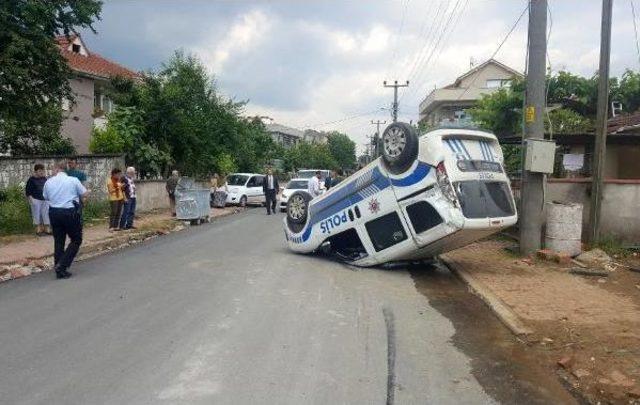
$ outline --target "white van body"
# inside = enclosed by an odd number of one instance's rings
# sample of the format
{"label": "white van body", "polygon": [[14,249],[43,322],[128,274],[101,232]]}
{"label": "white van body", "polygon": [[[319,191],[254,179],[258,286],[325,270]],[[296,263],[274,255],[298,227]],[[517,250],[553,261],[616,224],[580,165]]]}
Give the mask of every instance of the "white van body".
{"label": "white van body", "polygon": [[[288,210],[284,225],[288,247],[295,252],[310,253],[328,245],[344,259],[357,266],[370,266],[391,261],[414,260],[429,258],[460,247],[515,224],[517,220],[516,209],[508,178],[504,172],[502,152],[495,135],[480,130],[444,128],[431,131],[417,139],[417,151],[411,164],[401,173],[393,174],[385,160],[386,155],[375,160],[322,195],[308,202],[306,221],[303,227],[292,224]],[[388,140],[382,140],[390,145],[392,155],[395,139]]]}
{"label": "white van body", "polygon": [[249,204],[266,204],[266,199],[263,188],[264,175],[253,173],[232,173],[227,176],[227,180],[224,186],[227,193],[226,204],[235,204],[243,206]]}

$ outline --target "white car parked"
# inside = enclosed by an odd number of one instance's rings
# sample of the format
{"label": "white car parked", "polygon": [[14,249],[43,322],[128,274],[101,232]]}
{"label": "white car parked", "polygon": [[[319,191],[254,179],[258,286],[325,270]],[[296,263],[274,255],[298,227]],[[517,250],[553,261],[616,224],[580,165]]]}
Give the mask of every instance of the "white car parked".
{"label": "white car parked", "polygon": [[227,193],[226,204],[236,204],[241,206],[245,206],[248,204],[265,204],[266,200],[263,188],[264,175],[253,173],[233,173],[228,176],[224,187]]}
{"label": "white car parked", "polygon": [[295,252],[308,253],[320,250],[331,252],[357,266],[371,266],[391,261],[425,259],[463,246],[517,223],[516,206],[504,168],[502,151],[495,135],[481,130],[462,128],[435,129],[419,138],[413,126],[398,122],[388,126],[382,137],[382,156],[320,196],[311,199],[308,193],[297,191],[288,196],[287,217],[284,221],[285,235],[289,248]]}
{"label": "white car parked", "polygon": [[297,191],[301,191],[305,192],[308,190],[308,186],[309,178],[295,178],[290,180],[282,192],[279,202],[279,207],[282,212],[286,211],[288,200],[293,193]]}

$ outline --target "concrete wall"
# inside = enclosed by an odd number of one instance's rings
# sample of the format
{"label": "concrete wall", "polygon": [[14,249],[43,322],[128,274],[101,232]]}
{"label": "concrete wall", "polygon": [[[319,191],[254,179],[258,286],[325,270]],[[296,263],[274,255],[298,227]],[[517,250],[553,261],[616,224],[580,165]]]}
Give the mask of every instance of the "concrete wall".
{"label": "concrete wall", "polygon": [[165,186],[167,181],[163,180],[138,180],[136,183],[136,193],[137,197],[136,202],[136,210],[139,212],[143,212],[158,209],[168,209],[170,206]]}
{"label": "concrete wall", "polygon": [[[111,169],[118,167],[125,170],[124,156],[106,155],[78,155],[78,167],[87,174],[88,179],[86,185],[91,191],[91,198],[101,199],[106,198],[107,193],[106,186],[106,181],[110,174]],[[67,157],[55,156],[44,156],[40,157],[0,157],[0,188],[6,188],[13,185],[23,185],[32,174],[34,165],[39,162],[45,166],[48,177],[52,174],[52,168],[55,161],[65,159]]]}
{"label": "concrete wall", "polygon": [[[640,178],[640,145],[612,144],[608,144],[606,151],[606,156],[604,174],[605,178],[618,179],[636,179]],[[571,145],[568,153],[581,154],[585,153],[585,145]]]}
{"label": "concrete wall", "polygon": [[65,111],[65,119],[62,126],[61,132],[62,136],[71,138],[76,148],[77,153],[83,154],[89,152],[89,142],[93,125],[94,91],[94,82],[91,78],[75,77],[69,81],[72,90],[75,96],[75,104],[71,106],[71,111]]}
{"label": "concrete wall", "polygon": [[[627,243],[636,245],[640,244],[640,216],[637,209],[640,204],[640,180],[611,180],[605,182],[603,194],[601,226],[604,235],[611,235]],[[586,240],[589,219],[590,205],[590,195],[591,183],[579,179],[553,179],[548,181],[546,192],[546,201],[578,202],[583,204],[583,240]]]}

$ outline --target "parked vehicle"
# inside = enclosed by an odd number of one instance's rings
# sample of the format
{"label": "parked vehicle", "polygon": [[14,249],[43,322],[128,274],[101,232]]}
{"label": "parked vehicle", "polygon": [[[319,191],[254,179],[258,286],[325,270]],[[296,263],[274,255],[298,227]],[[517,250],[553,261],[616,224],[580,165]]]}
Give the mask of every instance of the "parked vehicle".
{"label": "parked vehicle", "polygon": [[263,189],[264,175],[252,173],[234,173],[227,176],[227,180],[224,187],[227,194],[226,204],[236,204],[241,206],[245,206],[248,204],[265,204],[266,200]]}
{"label": "parked vehicle", "polygon": [[331,171],[324,169],[300,169],[296,174],[296,178],[305,179],[309,179],[316,175],[316,171],[320,171],[321,173],[320,188],[323,189],[325,188],[324,179],[331,176]]}
{"label": "parked vehicle", "polygon": [[290,195],[297,191],[307,192],[309,179],[307,178],[295,178],[290,180],[282,192],[280,198],[279,203],[279,207],[282,212],[286,211],[287,203]]}
{"label": "parked vehicle", "polygon": [[284,220],[285,234],[290,250],[307,254],[318,250],[329,251],[356,266],[370,266],[391,261],[425,259],[458,248],[516,223],[517,217],[515,204],[508,180],[503,167],[503,156],[496,137],[490,133],[478,130],[449,128],[434,130],[419,138],[414,128],[406,123],[393,123],[387,127],[382,136],[383,155],[320,196],[310,200],[309,193],[297,191],[288,197],[287,216]]}

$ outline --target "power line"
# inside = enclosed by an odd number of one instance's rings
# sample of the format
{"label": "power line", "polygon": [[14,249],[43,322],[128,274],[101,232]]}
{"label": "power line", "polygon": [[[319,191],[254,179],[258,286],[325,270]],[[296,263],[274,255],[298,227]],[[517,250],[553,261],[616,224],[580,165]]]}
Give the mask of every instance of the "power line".
{"label": "power line", "polygon": [[635,36],[636,49],[638,57],[639,62],[640,64],[640,47],[638,38],[638,34],[636,18],[635,6],[634,5],[633,0],[629,0],[631,6],[633,23]]}
{"label": "power line", "polygon": [[[419,33],[416,37],[416,41],[411,41],[415,44],[412,48],[411,55],[416,55],[413,57],[404,59],[404,62],[400,70],[401,72],[411,65],[410,73],[414,69],[417,62],[419,54],[421,54],[423,48],[421,44],[422,43],[421,39],[427,39],[430,35],[431,31],[443,5],[445,0],[440,0],[437,8],[431,7],[427,4],[427,12],[424,17]],[[426,30],[428,26],[430,30]],[[432,12],[436,10],[435,14]]]}
{"label": "power line", "polygon": [[[407,76],[409,80],[412,80],[414,74],[419,62],[422,60],[422,56],[429,48],[433,39],[435,39],[434,33],[436,32],[436,27],[440,25],[440,22],[437,22],[439,17],[440,17],[442,22],[445,19],[441,18],[445,15],[440,15],[440,12],[445,1],[439,3],[439,4],[433,19],[426,36],[424,36],[425,42],[424,40],[425,45],[421,48],[418,51],[408,75]],[[424,31],[423,29],[419,36],[419,38],[423,36]],[[425,25],[423,28],[427,25],[425,21]],[[446,7],[445,9],[445,13],[446,15]]]}
{"label": "power line", "polygon": [[[405,22],[406,14],[408,6],[410,0],[405,0],[401,18],[401,22],[398,30],[396,33],[394,42],[392,58],[391,59],[392,63],[394,63],[396,59],[398,47],[398,43],[402,34]],[[387,70],[384,77],[388,76],[391,69],[391,63],[387,66]]]}
{"label": "power line", "polygon": [[[427,43],[424,49],[425,53],[421,54],[417,64],[414,65],[414,69],[410,72],[409,79],[412,80],[415,74],[419,75],[422,68],[428,64],[435,50],[439,44],[444,33],[447,29],[447,27],[451,20],[461,0],[457,0],[450,13],[447,19],[448,4],[444,11],[444,13],[432,32],[434,34],[430,40],[431,44]],[[438,36],[438,31],[441,34]]]}
{"label": "power line", "polygon": [[[418,93],[424,85],[428,77],[428,73],[431,67],[433,67],[437,62],[444,48],[450,39],[452,34],[459,23],[464,12],[468,4],[469,0],[466,0],[464,4],[460,8],[458,13],[450,27],[445,27],[443,34],[434,48],[421,75],[422,78],[410,94],[412,96]],[[433,63],[431,63],[434,54],[436,59],[433,59]],[[438,48],[441,41],[443,45]]]}
{"label": "power line", "polygon": [[384,109],[385,108],[378,108],[378,109],[371,111],[357,114],[340,119],[320,123],[305,125],[304,124],[303,128],[315,128],[328,125],[339,123],[355,119],[364,116],[373,114],[378,112]]}
{"label": "power line", "polygon": [[[506,42],[517,26],[529,8],[528,1],[527,4],[515,22],[500,43],[489,59],[494,59],[502,47]],[[460,100],[474,83],[478,76],[479,75],[474,75],[471,82],[458,97],[456,101]]]}

